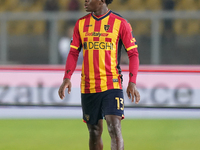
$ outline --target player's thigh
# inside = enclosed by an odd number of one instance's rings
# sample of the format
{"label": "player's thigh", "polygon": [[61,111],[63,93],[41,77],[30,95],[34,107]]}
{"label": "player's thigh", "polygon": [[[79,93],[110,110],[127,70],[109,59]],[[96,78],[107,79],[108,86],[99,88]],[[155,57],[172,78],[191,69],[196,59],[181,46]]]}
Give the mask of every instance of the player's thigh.
{"label": "player's thigh", "polygon": [[102,94],[100,93],[92,93],[90,94],[82,94],[81,97],[82,108],[83,114],[83,118],[84,122],[88,123],[86,124],[97,125],[99,120],[102,119],[103,119],[102,111],[101,107],[102,99]]}
{"label": "player's thigh", "polygon": [[106,91],[106,93],[103,99],[102,104],[103,115],[105,116],[108,115],[116,115],[121,117],[122,119],[124,116],[124,104],[123,91],[120,89],[114,89]]}

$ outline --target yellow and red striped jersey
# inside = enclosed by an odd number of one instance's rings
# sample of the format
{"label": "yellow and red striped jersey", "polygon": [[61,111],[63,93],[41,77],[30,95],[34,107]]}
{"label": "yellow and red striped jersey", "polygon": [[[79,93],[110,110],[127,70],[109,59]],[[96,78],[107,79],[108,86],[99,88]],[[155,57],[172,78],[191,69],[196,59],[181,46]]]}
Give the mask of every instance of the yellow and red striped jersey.
{"label": "yellow and red striped jersey", "polygon": [[[129,23],[123,18],[119,15],[109,10],[107,13],[101,16],[96,16],[92,13],[89,14],[79,19],[76,23],[74,29],[73,39],[70,46],[71,48],[70,52],[80,50],[82,46],[83,54],[82,72],[81,83],[81,93],[93,93],[102,92],[111,89],[122,89],[122,83],[121,70],[119,64],[120,62],[121,48],[123,44],[127,52],[133,50],[137,55],[137,44],[135,39],[132,33],[132,29]],[[64,78],[70,78],[72,73],[70,74],[66,73]],[[66,72],[73,70],[66,67]],[[131,74],[135,77],[136,75]]]}

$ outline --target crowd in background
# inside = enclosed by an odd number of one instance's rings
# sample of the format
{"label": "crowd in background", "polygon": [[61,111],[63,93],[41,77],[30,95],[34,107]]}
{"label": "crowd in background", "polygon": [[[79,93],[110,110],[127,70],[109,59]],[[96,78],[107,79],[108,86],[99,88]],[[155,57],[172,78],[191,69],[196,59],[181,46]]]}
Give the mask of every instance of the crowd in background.
{"label": "crowd in background", "polygon": [[[196,64],[200,61],[195,54],[199,47],[199,44],[194,41],[198,41],[198,37],[200,29],[200,23],[199,19],[162,19],[160,25],[161,29],[159,30],[160,34],[161,42],[161,55],[163,55],[161,64],[177,64],[181,63],[186,64],[192,63]],[[81,12],[84,11],[84,0],[0,0],[0,12],[45,12],[56,13],[70,11],[77,11]],[[114,0],[112,5],[109,6],[110,9],[116,12],[125,11],[152,11],[152,12],[161,10],[166,11],[181,10],[186,11],[190,10],[192,11],[196,11],[200,10],[200,0]],[[27,36],[31,37],[37,36],[42,38],[48,44],[50,35],[49,35],[51,20],[36,20],[32,21],[16,20],[7,22],[8,26],[7,28],[9,36],[17,37]],[[132,26],[134,34],[138,43],[139,47],[140,59],[142,64],[147,64],[151,63],[150,58],[151,52],[151,20],[145,19],[131,19],[127,21],[129,21]],[[62,20],[58,22],[58,46],[57,46],[59,54],[60,59],[61,59],[59,63],[64,63],[69,50],[69,46],[72,36],[71,32],[75,24],[76,20]],[[10,56],[11,60],[16,58],[15,52],[16,54],[18,50],[21,51],[21,45],[12,45],[8,47],[11,49]],[[128,64],[127,55],[124,50],[122,51],[121,64]],[[49,48],[48,46],[44,47],[40,47],[44,56],[46,54]],[[33,63],[35,59],[28,59],[26,60],[20,59],[20,62],[24,63],[28,62]],[[47,58],[44,60],[38,61],[38,63],[48,63]],[[190,49],[191,45],[196,47],[191,50],[195,51],[191,53]],[[189,56],[194,59],[185,59],[188,55]],[[33,53],[35,52],[34,47],[28,49],[31,50],[32,48]],[[179,61],[175,56],[180,56]],[[188,45],[184,44],[185,43],[189,43]],[[30,54],[30,58],[32,57]]]}
{"label": "crowd in background", "polygon": [[[70,49],[70,46],[71,38],[73,34],[73,23],[68,23],[69,25],[65,27],[63,36],[60,38],[58,47],[59,53],[61,57],[62,60],[61,63],[65,63],[66,59]],[[44,7],[44,11],[51,12],[55,12],[60,10],[58,1],[56,0],[47,0],[45,3]],[[80,11],[80,5],[81,5],[78,0],[70,0],[70,1],[66,7],[66,11]],[[163,0],[163,2],[162,4],[163,10],[173,10],[174,8],[174,1],[172,0]],[[164,26],[168,33],[172,31],[172,21],[170,20],[165,20],[164,25]],[[124,52],[122,52],[121,59],[121,64],[128,64],[127,54]],[[47,21],[46,28],[46,34],[48,34],[49,28],[49,24]],[[128,0],[119,0],[121,4],[123,4],[127,3]],[[81,64],[82,60],[82,56],[80,56],[79,57],[78,64]],[[80,54],[82,55],[82,53]]]}

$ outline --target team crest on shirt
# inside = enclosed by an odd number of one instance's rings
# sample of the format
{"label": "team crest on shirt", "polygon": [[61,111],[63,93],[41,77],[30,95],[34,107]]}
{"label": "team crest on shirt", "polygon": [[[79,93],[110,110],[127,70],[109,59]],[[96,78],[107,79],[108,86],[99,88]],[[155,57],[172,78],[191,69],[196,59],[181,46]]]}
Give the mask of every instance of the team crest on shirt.
{"label": "team crest on shirt", "polygon": [[105,32],[106,31],[108,31],[110,27],[110,25],[104,25]]}

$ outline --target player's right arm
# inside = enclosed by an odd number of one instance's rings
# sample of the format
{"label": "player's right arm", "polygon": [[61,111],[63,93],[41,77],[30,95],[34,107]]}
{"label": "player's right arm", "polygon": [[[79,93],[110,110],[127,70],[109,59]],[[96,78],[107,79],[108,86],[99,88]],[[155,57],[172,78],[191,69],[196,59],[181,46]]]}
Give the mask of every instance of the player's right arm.
{"label": "player's right arm", "polygon": [[81,47],[81,40],[79,32],[79,21],[77,21],[76,26],[75,24],[74,31],[72,41],[70,47],[70,51],[67,58],[65,68],[65,74],[63,80],[63,82],[60,87],[58,93],[61,99],[63,99],[65,96],[65,91],[67,87],[68,89],[68,94],[70,94],[71,90],[71,82],[70,80],[73,73],[76,67],[79,54]]}

